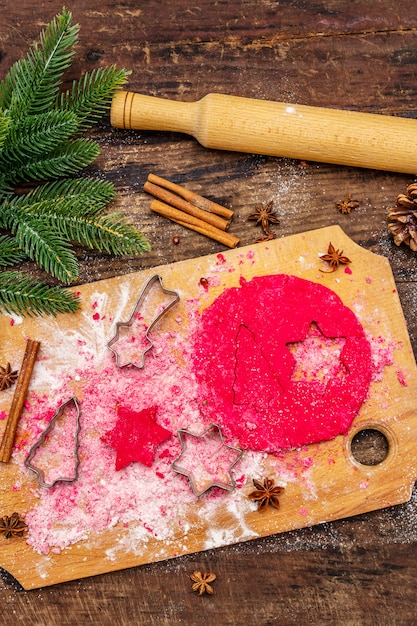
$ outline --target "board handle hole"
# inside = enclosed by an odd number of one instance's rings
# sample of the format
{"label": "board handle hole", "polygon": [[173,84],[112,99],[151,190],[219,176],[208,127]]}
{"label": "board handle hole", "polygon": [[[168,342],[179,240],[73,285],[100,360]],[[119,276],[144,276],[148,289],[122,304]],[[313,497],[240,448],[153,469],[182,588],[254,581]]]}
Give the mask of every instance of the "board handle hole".
{"label": "board handle hole", "polygon": [[389,442],[385,434],[376,429],[370,428],[366,428],[357,432],[352,439],[351,444],[351,453],[356,462],[360,463],[362,465],[371,466],[378,465],[384,461],[387,457],[389,452]]}

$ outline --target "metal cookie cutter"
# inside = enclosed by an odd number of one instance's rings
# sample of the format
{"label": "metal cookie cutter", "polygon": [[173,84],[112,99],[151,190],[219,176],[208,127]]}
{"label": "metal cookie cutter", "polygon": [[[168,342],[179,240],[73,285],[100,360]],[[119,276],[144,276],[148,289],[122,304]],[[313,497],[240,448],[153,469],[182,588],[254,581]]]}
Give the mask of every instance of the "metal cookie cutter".
{"label": "metal cookie cutter", "polygon": [[[75,397],[71,397],[70,399],[60,405],[57,411],[50,421],[46,429],[43,431],[38,439],[30,449],[28,454],[24,461],[24,466],[36,474],[38,478],[38,482],[40,486],[49,489],[53,487],[58,482],[73,482],[78,478],[79,458],[78,452],[79,448],[80,416],[80,410],[78,402]],[[56,479],[51,483],[46,483],[44,471],[32,463],[38,449],[45,441],[47,437],[53,429],[57,420],[61,417],[65,410],[72,402],[76,410],[76,425],[74,437],[75,441],[74,452],[75,465],[73,475],[69,477],[60,477]]]}
{"label": "metal cookie cutter", "polygon": [[[161,276],[157,274],[151,276],[145,284],[137,300],[131,315],[128,321],[116,323],[116,332],[113,338],[109,341],[107,345],[110,350],[115,356],[116,364],[120,369],[131,365],[140,369],[144,367],[145,354],[153,347],[153,341],[150,339],[149,334],[160,318],[164,315],[176,304],[180,297],[178,292],[173,290],[168,289],[163,285]],[[117,350],[112,347],[120,339],[120,335],[119,331],[121,327],[132,327],[145,299],[155,282],[159,282],[160,289],[165,294],[173,297],[164,308],[154,316],[145,333],[145,338],[149,344],[141,353],[141,360],[139,364],[132,361],[122,364],[119,363],[119,354]]]}
{"label": "metal cookie cutter", "polygon": [[[232,469],[242,457],[243,453],[241,449],[229,445],[225,443],[220,427],[216,424],[211,424],[207,429],[200,434],[196,434],[186,429],[179,429],[177,432],[181,445],[182,450],[179,456],[175,459],[171,465],[171,469],[180,474],[186,476],[189,480],[191,488],[194,494],[199,497],[213,487],[217,487],[229,491],[233,491],[236,487],[236,483],[232,474]],[[214,480],[208,483],[203,489],[199,490],[197,487],[195,478],[196,474],[195,470],[181,465],[179,462],[186,452],[186,447],[185,436],[190,436],[198,439],[202,439],[209,436],[214,429],[215,435],[219,440],[222,447],[232,450],[236,452],[236,458],[230,464],[227,470],[227,474],[229,478],[229,482],[223,482],[219,480]]]}

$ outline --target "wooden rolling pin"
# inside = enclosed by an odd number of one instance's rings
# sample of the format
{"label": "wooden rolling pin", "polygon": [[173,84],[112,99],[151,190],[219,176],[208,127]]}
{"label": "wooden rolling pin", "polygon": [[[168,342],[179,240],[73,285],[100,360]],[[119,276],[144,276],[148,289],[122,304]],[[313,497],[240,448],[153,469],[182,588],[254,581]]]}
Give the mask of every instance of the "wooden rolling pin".
{"label": "wooden rolling pin", "polygon": [[173,131],[192,135],[206,148],[246,152],[258,154],[415,174],[417,173],[417,120],[391,116],[284,103],[210,93],[197,102],[180,102],[123,91],[114,96],[111,108],[111,123],[114,127],[127,129]]}

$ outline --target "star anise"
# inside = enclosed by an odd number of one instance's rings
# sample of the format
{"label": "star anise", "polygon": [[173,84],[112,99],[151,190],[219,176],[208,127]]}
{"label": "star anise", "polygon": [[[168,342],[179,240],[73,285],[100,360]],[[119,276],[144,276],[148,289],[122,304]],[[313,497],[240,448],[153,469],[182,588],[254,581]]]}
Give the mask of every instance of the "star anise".
{"label": "star anise", "polygon": [[339,210],[340,210],[342,214],[350,214],[351,210],[358,207],[359,206],[359,202],[354,200],[351,200],[351,194],[348,194],[343,201],[337,202],[336,205]]}
{"label": "star anise", "polygon": [[212,573],[202,573],[199,571],[195,571],[189,576],[194,582],[191,589],[201,595],[207,593],[211,596],[214,592],[212,587],[209,583],[213,582],[216,578],[216,575]]}
{"label": "star anise", "polygon": [[0,519],[0,533],[4,534],[5,538],[18,537],[22,536],[25,531],[27,527],[26,523],[21,519],[19,513],[14,512],[10,517],[6,515]]}
{"label": "star anise", "polygon": [[259,243],[272,240],[276,238],[276,234],[270,231],[264,236],[260,237],[255,240],[257,244],[258,243]]}
{"label": "star anise", "polygon": [[320,258],[330,264],[331,269],[327,272],[321,269],[319,270],[325,273],[330,273],[334,272],[338,268],[340,264],[347,264],[351,263],[351,260],[343,255],[343,251],[336,250],[330,241],[328,248],[327,254],[320,255]]}
{"label": "star anise", "polygon": [[248,220],[256,220],[256,226],[260,223],[265,234],[268,236],[273,235],[270,232],[269,227],[270,223],[279,224],[279,220],[276,214],[273,210],[273,200],[265,204],[262,204],[255,209],[255,213],[249,215]]}
{"label": "star anise", "polygon": [[10,387],[14,384],[18,377],[18,371],[12,371],[10,364],[11,363],[7,363],[6,367],[0,366],[0,391],[1,391]]}
{"label": "star anise", "polygon": [[284,487],[274,486],[274,480],[269,478],[264,478],[263,483],[253,478],[253,483],[256,489],[248,495],[249,498],[257,503],[258,511],[263,511],[270,505],[278,510],[279,506],[279,501],[278,496],[284,491]]}

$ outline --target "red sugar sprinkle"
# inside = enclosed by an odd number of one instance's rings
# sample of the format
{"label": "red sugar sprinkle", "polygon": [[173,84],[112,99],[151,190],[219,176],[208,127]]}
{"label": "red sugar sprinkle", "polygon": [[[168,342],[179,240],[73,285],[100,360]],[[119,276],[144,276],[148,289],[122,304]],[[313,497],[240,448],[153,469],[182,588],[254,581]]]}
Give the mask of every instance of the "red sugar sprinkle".
{"label": "red sugar sprinkle", "polygon": [[237,478],[235,480],[236,486],[239,488],[243,487],[246,481],[246,475],[244,474]]}
{"label": "red sugar sprinkle", "polygon": [[404,373],[400,370],[398,370],[396,371],[397,377],[401,385],[407,387],[408,385]]}

